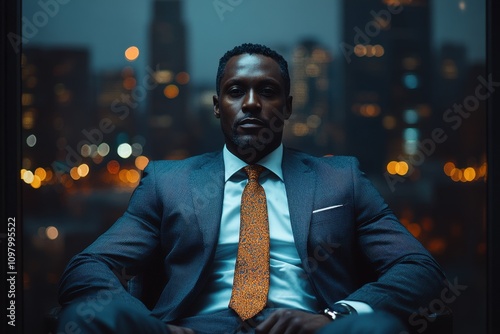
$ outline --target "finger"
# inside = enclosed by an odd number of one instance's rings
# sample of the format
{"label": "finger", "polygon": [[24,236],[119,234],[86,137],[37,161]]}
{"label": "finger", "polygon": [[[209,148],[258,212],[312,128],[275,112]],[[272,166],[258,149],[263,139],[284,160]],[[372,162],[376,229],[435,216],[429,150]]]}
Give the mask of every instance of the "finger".
{"label": "finger", "polygon": [[256,328],[263,329],[259,332],[256,331],[256,333],[277,334],[283,334],[287,329],[288,323],[293,316],[294,310],[283,309],[273,312],[268,319]]}
{"label": "finger", "polygon": [[270,334],[284,334],[287,329],[288,325],[285,318],[279,318],[269,330],[269,331],[265,333]]}
{"label": "finger", "polygon": [[279,311],[274,311],[270,316],[258,325],[255,329],[256,334],[260,334],[269,333],[271,329],[276,323],[279,319]]}

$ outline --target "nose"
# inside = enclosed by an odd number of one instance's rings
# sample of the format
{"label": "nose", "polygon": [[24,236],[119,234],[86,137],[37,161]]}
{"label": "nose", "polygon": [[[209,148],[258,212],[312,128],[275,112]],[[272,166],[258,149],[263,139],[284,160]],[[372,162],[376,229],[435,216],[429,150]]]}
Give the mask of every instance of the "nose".
{"label": "nose", "polygon": [[251,88],[245,96],[242,107],[242,110],[251,112],[254,111],[259,111],[261,108],[261,103],[258,94],[252,89]]}

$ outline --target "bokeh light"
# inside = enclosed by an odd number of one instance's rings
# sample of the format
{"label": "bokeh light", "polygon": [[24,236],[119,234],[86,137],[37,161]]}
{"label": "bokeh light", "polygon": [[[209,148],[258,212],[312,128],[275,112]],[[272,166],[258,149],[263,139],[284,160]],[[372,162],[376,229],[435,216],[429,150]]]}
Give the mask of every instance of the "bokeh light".
{"label": "bokeh light", "polygon": [[144,170],[148,164],[149,163],[149,159],[147,157],[143,156],[138,156],[135,160],[135,166],[140,170]]}
{"label": "bokeh light", "polygon": [[140,52],[139,50],[136,46],[132,46],[128,48],[127,48],[125,52],[125,57],[128,61],[132,61],[136,60],[139,56]]}
{"label": "bokeh light", "polygon": [[50,226],[46,228],[45,233],[48,239],[53,240],[57,239],[59,235],[59,232],[57,228],[53,226]]}
{"label": "bokeh light", "polygon": [[26,170],[23,174],[23,179],[25,183],[30,184],[32,183],[34,179],[34,175],[32,171],[28,170]]}
{"label": "bokeh light", "polygon": [[175,85],[173,84],[169,84],[171,85],[167,85],[164,90],[164,94],[167,98],[172,99],[178,96],[179,92],[179,88]]}
{"label": "bokeh light", "polygon": [[84,146],[83,144],[80,150],[81,155],[84,157],[89,157],[91,154],[91,149],[89,145],[88,144],[84,144]]}
{"label": "bokeh light", "polygon": [[132,155],[136,157],[141,155],[143,151],[143,149],[142,145],[138,143],[135,143],[131,145],[132,149]]}
{"label": "bokeh light", "polygon": [[453,162],[449,161],[444,164],[443,169],[444,173],[454,182],[471,182],[476,181],[483,178],[486,178],[487,170],[487,165],[488,164],[484,163],[479,166],[475,167],[476,166],[470,166],[462,168],[457,167]]}
{"label": "bokeh light", "polygon": [[136,84],[137,83],[135,78],[131,77],[128,77],[123,80],[123,87],[127,90],[131,90],[135,88]]}
{"label": "bokeh light", "polygon": [[120,164],[115,160],[110,160],[107,165],[107,169],[110,174],[117,174],[119,172],[120,168]]}
{"label": "bokeh light", "polygon": [[122,158],[125,159],[131,156],[132,152],[132,148],[130,144],[126,143],[125,143],[118,145],[117,151],[118,155]]}
{"label": "bokeh light", "polygon": [[34,135],[32,134],[27,137],[26,142],[29,147],[34,147],[36,145],[37,141],[37,137]]}
{"label": "bokeh light", "polygon": [[121,170],[120,170],[118,174],[119,178],[123,183],[127,183],[128,182],[127,178],[127,174],[128,170],[127,169],[123,169]]}
{"label": "bokeh light", "polygon": [[464,179],[467,181],[471,181],[475,179],[476,175],[476,171],[471,167],[469,167],[465,169],[463,173]]}
{"label": "bokeh light", "polygon": [[183,85],[187,84],[190,80],[190,77],[188,73],[186,72],[179,72],[176,76],[175,78],[178,83],[182,85]]}
{"label": "bokeh light", "polygon": [[46,170],[40,167],[36,169],[34,175],[38,176],[42,182],[43,181],[46,179],[47,175],[47,174]]}
{"label": "bokeh light", "polygon": [[293,125],[292,130],[293,134],[298,137],[302,137],[308,135],[309,131],[309,128],[306,123],[298,122]]}
{"label": "bokeh light", "polygon": [[135,183],[139,181],[140,177],[140,175],[136,170],[132,169],[127,171],[126,176],[127,181],[131,183]]}
{"label": "bokeh light", "polygon": [[38,175],[34,175],[33,180],[30,185],[35,189],[37,189],[41,187],[41,180],[39,176]]}
{"label": "bokeh light", "polygon": [[108,144],[106,143],[102,143],[98,146],[97,150],[98,154],[103,157],[104,157],[109,154],[110,150],[110,148]]}
{"label": "bokeh light", "polygon": [[78,175],[81,177],[86,177],[89,173],[90,170],[88,165],[86,164],[81,164],[77,169]]}
{"label": "bokeh light", "polygon": [[403,176],[407,174],[409,170],[409,166],[407,162],[403,161],[391,161],[386,165],[387,172],[393,175],[399,174],[397,175]]}
{"label": "bokeh light", "polygon": [[70,175],[73,180],[79,180],[81,177],[78,172],[78,167],[72,167],[70,171]]}

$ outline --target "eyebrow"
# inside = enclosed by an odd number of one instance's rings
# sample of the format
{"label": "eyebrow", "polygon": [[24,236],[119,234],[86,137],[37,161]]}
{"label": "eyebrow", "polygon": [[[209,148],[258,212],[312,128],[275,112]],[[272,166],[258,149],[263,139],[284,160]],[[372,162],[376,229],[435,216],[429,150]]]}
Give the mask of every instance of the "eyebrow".
{"label": "eyebrow", "polygon": [[[259,84],[270,84],[281,87],[285,85],[281,83],[281,82],[271,77],[267,77],[262,80],[259,80]],[[230,79],[229,79],[222,84],[221,87],[225,87],[229,85],[239,84],[243,82],[244,81],[242,77],[234,77]]]}

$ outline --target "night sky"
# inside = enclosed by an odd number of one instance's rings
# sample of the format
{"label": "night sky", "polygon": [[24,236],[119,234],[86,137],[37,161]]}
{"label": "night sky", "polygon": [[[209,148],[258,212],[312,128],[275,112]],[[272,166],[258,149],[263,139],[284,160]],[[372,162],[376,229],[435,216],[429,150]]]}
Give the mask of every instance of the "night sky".
{"label": "night sky", "polygon": [[[227,50],[243,42],[257,42],[266,44],[276,48],[282,47],[289,48],[304,39],[312,36],[330,50],[335,57],[342,57],[339,46],[341,39],[341,0],[335,0],[216,0],[224,3],[237,4],[220,16],[214,8],[214,0],[185,0],[183,17],[186,24],[188,37],[189,70],[193,82],[211,84],[214,79],[218,58]],[[153,0],[68,0],[67,4],[59,5],[59,8],[49,7],[50,15],[49,20],[28,38],[27,46],[42,46],[84,47],[91,49],[91,63],[94,70],[122,68],[129,63],[124,59],[123,53],[126,48],[132,45],[138,46],[142,54],[133,65],[140,74],[148,64],[148,35]],[[484,61],[485,41],[485,1],[475,0],[440,0],[432,2],[433,45],[438,46],[444,42],[464,43],[468,48],[468,56],[470,61]],[[38,0],[24,0],[23,5],[23,18],[32,22],[36,13],[42,10]],[[41,3],[58,3],[47,0]]]}

